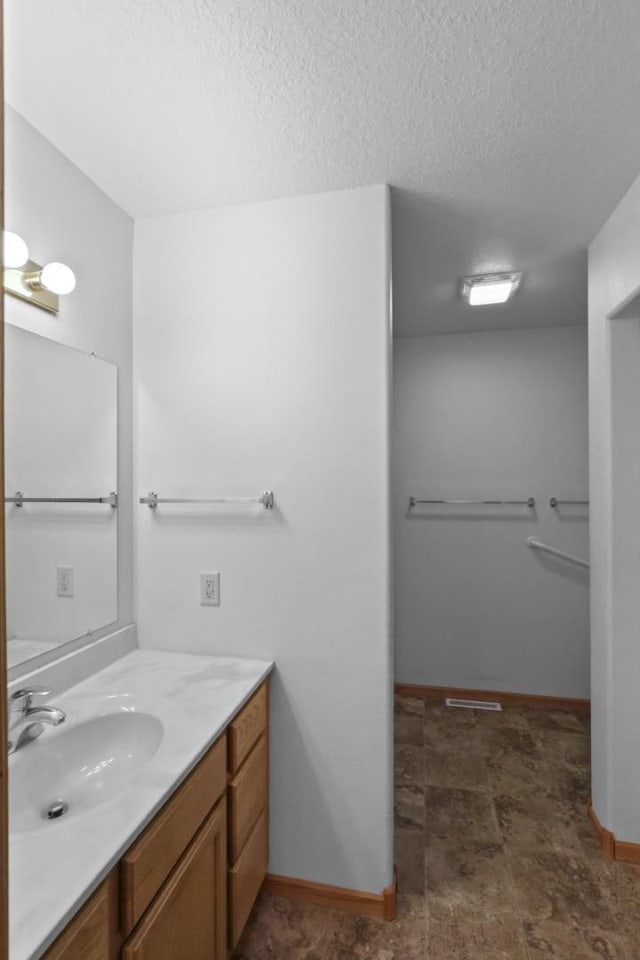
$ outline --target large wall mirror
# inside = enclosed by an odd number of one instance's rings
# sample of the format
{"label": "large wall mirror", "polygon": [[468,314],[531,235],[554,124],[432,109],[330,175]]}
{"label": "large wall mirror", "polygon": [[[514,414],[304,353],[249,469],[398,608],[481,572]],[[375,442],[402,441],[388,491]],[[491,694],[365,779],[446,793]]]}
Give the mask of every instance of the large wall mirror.
{"label": "large wall mirror", "polygon": [[111,363],[7,323],[5,330],[5,502],[7,582],[7,662],[9,668],[54,651],[69,640],[91,635],[117,620],[117,367]]}

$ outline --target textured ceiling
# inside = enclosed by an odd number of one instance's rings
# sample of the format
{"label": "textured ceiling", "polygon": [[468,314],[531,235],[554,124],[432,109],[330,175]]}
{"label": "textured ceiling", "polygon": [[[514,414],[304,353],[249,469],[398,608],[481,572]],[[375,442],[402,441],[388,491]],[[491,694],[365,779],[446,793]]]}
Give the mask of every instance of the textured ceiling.
{"label": "textured ceiling", "polygon": [[[394,186],[394,271],[396,326],[400,333],[540,325],[584,321],[586,310],[586,246],[640,170],[640,2],[634,0],[204,0],[5,0],[7,100],[125,209],[138,216],[385,182]],[[458,277],[490,268],[527,270],[523,287],[511,305],[471,310],[455,299]]]}

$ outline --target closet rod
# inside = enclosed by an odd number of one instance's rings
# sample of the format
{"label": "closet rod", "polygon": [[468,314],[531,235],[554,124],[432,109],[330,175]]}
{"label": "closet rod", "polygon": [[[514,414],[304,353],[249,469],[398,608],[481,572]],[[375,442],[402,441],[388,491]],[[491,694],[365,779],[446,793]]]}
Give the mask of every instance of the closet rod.
{"label": "closet rod", "polygon": [[526,542],[529,548],[533,549],[537,549],[566,560],[587,569],[590,569],[590,563],[556,548],[541,541],[534,537],[528,537]]}

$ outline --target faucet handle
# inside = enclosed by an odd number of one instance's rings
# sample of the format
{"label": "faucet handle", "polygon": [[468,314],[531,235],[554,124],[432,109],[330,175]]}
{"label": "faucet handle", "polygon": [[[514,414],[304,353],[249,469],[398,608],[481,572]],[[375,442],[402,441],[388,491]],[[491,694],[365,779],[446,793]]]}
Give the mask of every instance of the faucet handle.
{"label": "faucet handle", "polygon": [[12,693],[10,697],[11,704],[14,710],[23,713],[32,707],[32,700],[34,696],[48,696],[53,692],[44,686],[40,685],[33,685],[28,687],[22,688]]}

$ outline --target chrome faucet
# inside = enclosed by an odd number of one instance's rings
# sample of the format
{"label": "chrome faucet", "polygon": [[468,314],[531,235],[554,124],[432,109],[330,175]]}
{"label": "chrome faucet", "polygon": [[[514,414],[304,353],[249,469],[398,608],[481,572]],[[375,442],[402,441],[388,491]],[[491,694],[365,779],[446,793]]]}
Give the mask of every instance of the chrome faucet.
{"label": "chrome faucet", "polygon": [[17,691],[12,694],[9,701],[8,721],[9,731],[8,753],[12,754],[26,744],[38,738],[44,730],[44,724],[57,726],[65,721],[67,715],[61,710],[52,706],[33,706],[33,696],[47,696],[51,694],[50,690],[41,686],[32,686]]}

